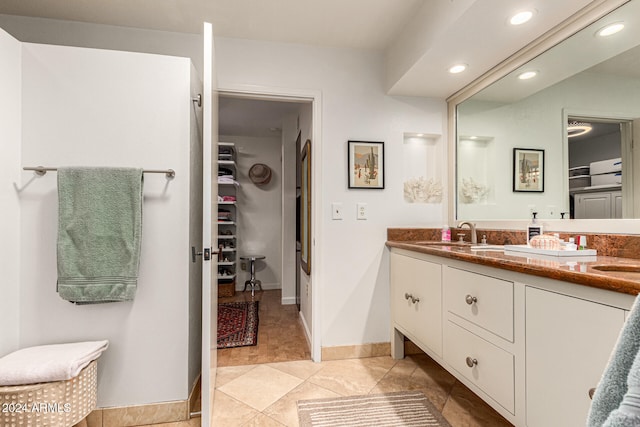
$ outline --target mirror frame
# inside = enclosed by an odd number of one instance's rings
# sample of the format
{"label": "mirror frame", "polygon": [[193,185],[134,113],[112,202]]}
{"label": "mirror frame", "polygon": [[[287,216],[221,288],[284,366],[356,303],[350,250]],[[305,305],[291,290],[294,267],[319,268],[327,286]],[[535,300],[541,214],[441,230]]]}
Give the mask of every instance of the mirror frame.
{"label": "mirror frame", "polygon": [[312,205],[311,200],[311,142],[308,138],[301,153],[301,186],[300,211],[301,215],[300,228],[301,251],[300,255],[301,265],[307,275],[311,275],[311,209]]}
{"label": "mirror frame", "polygon": [[[454,225],[461,221],[473,221],[473,218],[457,218],[457,171],[456,167],[457,151],[457,105],[461,103],[498,80],[560,43],[569,37],[616,9],[632,0],[601,0],[593,2],[554,28],[532,42],[463,88],[447,98],[448,126],[448,184],[448,221],[450,225]],[[552,219],[543,221],[549,230],[571,232],[589,230],[593,232],[620,233],[629,233],[630,227],[638,227],[639,220],[635,219],[571,220]],[[490,220],[477,221],[477,226],[492,229],[525,229],[528,219],[513,219],[511,220]]]}

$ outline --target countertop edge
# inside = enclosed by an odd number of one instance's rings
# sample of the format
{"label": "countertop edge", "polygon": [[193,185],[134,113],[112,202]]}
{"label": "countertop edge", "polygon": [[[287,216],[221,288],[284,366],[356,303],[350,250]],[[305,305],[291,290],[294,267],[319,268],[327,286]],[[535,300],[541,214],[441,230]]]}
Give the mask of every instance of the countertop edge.
{"label": "countertop edge", "polygon": [[[430,255],[469,262],[475,264],[493,267],[505,270],[583,285],[627,294],[636,295],[640,293],[640,281],[633,280],[617,277],[615,273],[595,272],[588,266],[586,272],[566,270],[539,265],[534,265],[514,259],[501,257],[491,256],[485,251],[482,256],[474,253],[468,248],[457,248],[453,250],[438,246],[429,246],[416,244],[409,241],[386,241],[386,246],[390,248],[397,248]],[[621,258],[598,256],[594,264],[606,262],[619,262]],[[629,259],[621,259],[628,263],[638,264],[638,260]]]}

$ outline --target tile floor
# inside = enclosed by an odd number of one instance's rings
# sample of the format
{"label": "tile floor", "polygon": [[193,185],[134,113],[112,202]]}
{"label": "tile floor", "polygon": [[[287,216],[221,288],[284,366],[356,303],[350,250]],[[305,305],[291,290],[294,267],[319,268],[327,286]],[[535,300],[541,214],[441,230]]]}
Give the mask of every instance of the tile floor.
{"label": "tile floor", "polygon": [[476,426],[507,427],[512,425],[425,354],[409,356],[402,360],[394,360],[389,357],[352,359],[314,363],[309,360],[223,367],[217,369],[213,419],[214,426],[230,427],[241,426],[245,427],[298,426],[296,400],[380,393],[407,390],[420,390],[431,400],[453,427],[464,426]]}
{"label": "tile floor", "polygon": [[[431,400],[453,427],[511,427],[510,423],[501,416],[425,354],[411,355],[402,360],[393,360],[390,356],[356,359],[337,360],[314,363],[310,360],[310,355],[295,305],[280,306],[280,291],[257,292],[255,299],[261,300],[258,346],[219,350],[217,376],[214,394],[213,427],[267,427],[298,426],[296,400],[380,393],[407,390],[421,390]],[[200,424],[200,419],[196,418],[186,422],[157,425],[156,427],[193,427]],[[250,300],[250,292],[240,293],[233,297],[220,298],[220,302]]]}

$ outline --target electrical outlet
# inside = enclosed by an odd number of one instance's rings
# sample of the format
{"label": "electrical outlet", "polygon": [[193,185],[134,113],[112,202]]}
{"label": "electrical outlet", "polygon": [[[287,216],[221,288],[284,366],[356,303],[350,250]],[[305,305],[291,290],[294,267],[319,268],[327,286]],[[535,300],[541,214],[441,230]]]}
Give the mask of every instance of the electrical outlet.
{"label": "electrical outlet", "polygon": [[332,219],[335,220],[341,220],[343,219],[342,208],[342,203],[338,202],[333,202],[331,206],[332,212]]}
{"label": "electrical outlet", "polygon": [[367,204],[365,203],[357,203],[357,217],[356,215],[357,220],[366,220],[367,218]]}
{"label": "electrical outlet", "polygon": [[246,262],[241,262],[241,270],[246,271],[247,267]]}
{"label": "electrical outlet", "polygon": [[533,212],[537,212],[536,205],[532,204],[531,204],[529,205],[528,206],[529,215],[530,217],[532,216]]}

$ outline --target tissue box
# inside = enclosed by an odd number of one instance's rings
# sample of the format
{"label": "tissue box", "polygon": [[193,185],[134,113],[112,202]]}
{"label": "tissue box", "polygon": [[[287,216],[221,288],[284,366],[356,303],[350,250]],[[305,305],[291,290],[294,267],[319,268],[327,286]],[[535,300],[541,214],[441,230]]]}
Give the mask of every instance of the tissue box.
{"label": "tissue box", "polygon": [[621,171],[622,169],[622,158],[615,158],[611,159],[593,162],[590,163],[590,173],[592,176],[595,175]]}
{"label": "tissue box", "polygon": [[597,175],[591,176],[591,186],[608,185],[622,185],[622,172],[613,173],[608,173]]}

